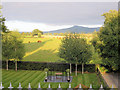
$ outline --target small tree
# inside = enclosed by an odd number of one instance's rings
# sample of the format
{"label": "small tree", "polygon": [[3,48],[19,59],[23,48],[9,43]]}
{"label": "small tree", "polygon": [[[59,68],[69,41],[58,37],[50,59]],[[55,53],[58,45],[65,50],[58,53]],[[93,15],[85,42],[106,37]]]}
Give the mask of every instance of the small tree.
{"label": "small tree", "polygon": [[24,48],[24,44],[23,44],[21,39],[20,38],[20,33],[15,31],[14,31],[7,33],[3,33],[3,37],[2,41],[3,47],[2,49],[3,53],[2,51],[3,59],[7,60],[6,61],[6,68],[8,71],[8,60],[13,59],[14,59],[16,68],[16,72],[17,70],[17,61],[22,59],[22,58],[25,54]]}
{"label": "small tree", "polygon": [[33,37],[34,35],[38,35],[40,32],[42,36],[43,32],[38,29],[34,29],[32,32]]}
{"label": "small tree", "polygon": [[7,32],[5,33],[9,32],[9,31],[5,25],[5,21],[6,19],[5,18],[1,18],[1,17],[0,15],[0,19],[1,23],[0,21],[0,27],[2,31],[3,32]]}
{"label": "small tree", "polygon": [[15,67],[16,65],[15,69],[17,72],[17,61],[22,59],[25,54],[24,44],[23,43],[20,33],[16,31],[12,32],[11,33],[11,34],[14,38],[14,43],[13,41],[14,47],[13,51],[14,49],[14,53],[13,57],[15,62]]}
{"label": "small tree", "polygon": [[38,37],[40,38],[42,34],[40,33],[38,33]]}
{"label": "small tree", "polygon": [[47,73],[49,70],[50,69],[46,68],[44,70],[46,74],[45,78],[47,81]]}
{"label": "small tree", "polygon": [[6,70],[8,70],[8,61],[13,58],[13,52],[14,54],[13,47],[14,49],[13,41],[14,43],[13,37],[9,34],[11,33],[3,33],[2,36],[2,56],[3,60],[6,60]]}
{"label": "small tree", "polygon": [[70,78],[69,72],[70,74],[70,69],[67,69],[66,71],[68,76],[68,80],[70,80],[70,79],[69,76]]}
{"label": "small tree", "polygon": [[[91,49],[90,44],[89,46],[84,38],[79,38],[81,37],[75,34],[67,34],[66,36],[62,41],[62,43],[59,50],[59,55],[60,57],[65,59],[66,61],[72,63],[70,62],[75,63],[76,63],[76,76],[77,74],[77,65],[78,63],[83,64],[82,66],[82,68],[84,64],[88,62],[89,62],[90,59],[92,55],[91,52],[91,51],[90,47]],[[83,68],[82,71],[83,73]]]}

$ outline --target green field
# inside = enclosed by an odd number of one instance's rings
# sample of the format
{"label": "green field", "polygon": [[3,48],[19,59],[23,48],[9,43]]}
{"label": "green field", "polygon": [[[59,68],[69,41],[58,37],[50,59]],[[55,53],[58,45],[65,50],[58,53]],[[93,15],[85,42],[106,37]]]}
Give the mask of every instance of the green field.
{"label": "green field", "polygon": [[[56,36],[47,36],[43,38],[23,38],[23,42],[25,46],[25,50],[26,52],[25,56],[24,56],[22,61],[31,61],[46,62],[59,62],[64,61],[63,59],[58,56],[59,48],[61,44],[61,39],[54,38],[52,38]],[[39,40],[43,42],[40,43],[36,42]],[[87,42],[89,42],[89,39],[87,39]],[[30,44],[29,42],[30,40]]]}
{"label": "green field", "polygon": [[[26,53],[23,59],[23,61],[32,61],[47,62],[57,62],[62,60],[58,55],[59,45],[60,47],[61,41],[60,39],[46,38],[24,38],[24,42],[23,42],[25,45],[25,49]],[[36,42],[39,40],[43,42],[40,43]],[[27,43],[30,41],[32,43]]]}
{"label": "green field", "polygon": [[[48,83],[44,82],[45,74],[45,72],[43,71],[36,71],[22,70],[18,70],[17,72],[13,70],[11,70],[7,71],[3,69],[2,72],[2,82],[4,87],[7,88],[9,85],[11,81],[13,87],[18,87],[19,83],[21,83],[22,87],[27,88],[28,88],[28,84],[31,83],[31,87],[34,88],[38,88],[38,84],[40,81],[41,87],[42,88],[47,88],[49,83]],[[72,88],[74,88],[81,83],[81,84],[87,86],[88,88],[91,83],[93,86],[93,88],[99,88],[100,86],[100,82],[98,80],[96,73],[83,74],[83,75],[79,73],[78,72],[78,76],[75,76],[74,73],[72,73],[73,79],[71,83]],[[69,83],[68,83],[62,82],[64,83],[60,83],[62,88],[68,88]],[[57,88],[59,83],[50,83],[51,84],[51,88]],[[84,86],[81,87],[85,88]]]}

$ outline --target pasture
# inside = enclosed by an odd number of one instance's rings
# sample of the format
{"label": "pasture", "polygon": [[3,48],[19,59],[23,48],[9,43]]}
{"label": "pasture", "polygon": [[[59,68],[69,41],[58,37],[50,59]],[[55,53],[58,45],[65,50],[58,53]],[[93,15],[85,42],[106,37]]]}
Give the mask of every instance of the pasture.
{"label": "pasture", "polygon": [[[56,38],[57,39],[53,38],[24,38],[23,44],[24,42],[25,46],[25,49],[26,53],[23,59],[23,61],[32,61],[47,62],[57,62],[62,60],[58,55],[58,50],[61,43],[61,40]],[[41,42],[39,43],[36,41],[40,40]]]}
{"label": "pasture", "polygon": [[[13,70],[9,70],[7,71],[3,69],[2,72],[2,81],[3,85],[5,88],[9,87],[10,82],[11,82],[13,87],[18,87],[18,86],[20,82],[23,88],[28,88],[28,84],[31,83],[31,87],[34,88],[38,88],[38,83],[42,84],[41,85],[41,88],[48,88],[48,84],[49,84],[48,82],[44,82],[45,74],[45,72],[43,71],[38,71],[34,70],[36,71],[32,70],[33,71],[27,70],[18,70],[17,72]],[[71,88],[73,88],[77,87],[80,83],[82,84],[82,88],[86,88],[90,86],[91,83],[93,87],[94,88],[98,88],[100,87],[100,83],[96,74],[97,73],[90,73],[84,74],[78,73],[78,76],[75,76],[74,73],[72,73],[73,79],[71,83]],[[69,84],[68,82],[61,82],[60,85],[61,83],[61,88],[68,88]],[[51,83],[51,88],[58,88],[59,83],[55,82],[56,83],[51,82],[50,85]]]}
{"label": "pasture", "polygon": [[[60,38],[64,36],[59,37],[61,36],[48,35],[44,35],[41,37],[45,37],[43,38],[29,38],[31,37],[27,38],[23,38],[23,42],[25,45],[25,49],[26,53],[23,59],[23,61],[31,61],[46,62],[59,62],[64,61],[63,59],[58,56],[58,53],[62,38]],[[92,34],[81,34],[81,37],[83,37],[87,39],[87,43],[91,44],[90,43],[90,41],[92,37]],[[42,41],[40,43],[36,42],[38,41]]]}

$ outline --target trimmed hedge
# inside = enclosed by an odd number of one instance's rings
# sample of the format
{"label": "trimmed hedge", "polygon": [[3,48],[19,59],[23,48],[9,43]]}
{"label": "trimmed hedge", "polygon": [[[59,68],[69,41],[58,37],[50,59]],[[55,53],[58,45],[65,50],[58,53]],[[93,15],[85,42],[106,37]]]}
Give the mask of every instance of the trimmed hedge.
{"label": "trimmed hedge", "polygon": [[[30,62],[22,61],[18,61],[17,64],[18,68],[17,66],[18,70],[41,70],[42,71],[46,68],[48,68],[50,72],[51,71],[60,71],[62,72],[67,71],[65,70],[70,68],[70,64],[68,63],[55,63],[51,62],[51,63],[37,62]],[[85,64],[84,67],[84,71],[87,72],[95,72],[95,64]],[[9,69],[15,69],[15,62],[13,61],[9,61],[8,63],[9,67],[8,65]],[[6,61],[2,61],[2,68],[5,69],[6,69]],[[78,70],[80,73],[82,69],[82,65],[78,64]],[[75,70],[75,64],[71,64],[72,68],[72,72],[76,71]]]}

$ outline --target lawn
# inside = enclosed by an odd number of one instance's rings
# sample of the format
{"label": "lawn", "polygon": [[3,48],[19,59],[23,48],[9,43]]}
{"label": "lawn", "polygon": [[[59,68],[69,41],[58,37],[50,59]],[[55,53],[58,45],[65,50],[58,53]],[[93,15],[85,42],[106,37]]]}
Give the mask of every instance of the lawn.
{"label": "lawn", "polygon": [[[31,83],[31,87],[34,88],[38,88],[38,84],[40,81],[41,87],[42,88],[48,88],[48,85],[49,83],[44,82],[45,72],[43,71],[35,71],[31,70],[33,71],[27,70],[18,70],[17,72],[14,70],[9,70],[7,71],[3,69],[2,72],[2,82],[4,87],[7,88],[9,85],[11,81],[13,87],[18,87],[18,84],[21,83],[22,87],[27,88],[28,88],[28,84]],[[93,86],[93,88],[99,88],[100,86],[100,82],[98,80],[96,73],[83,74],[83,76],[80,72],[77,77],[76,75],[75,77],[74,73],[72,73],[73,79],[71,83],[72,88],[74,88],[81,83],[83,88],[88,87],[89,87],[90,84],[94,85]],[[62,88],[68,88],[69,83],[65,82],[64,83],[60,83],[61,85]],[[59,83],[50,83],[52,89],[53,88],[57,88],[59,84]]]}
{"label": "lawn", "polygon": [[[23,61],[32,61],[47,62],[57,62],[62,60],[58,55],[58,50],[61,43],[61,40],[60,39],[48,38],[24,38],[25,49],[26,53],[23,59]],[[36,42],[39,40],[43,42],[40,43]],[[27,43],[30,41],[32,43]]]}
{"label": "lawn", "polygon": [[[58,56],[59,48],[61,43],[61,39],[54,38],[52,38],[56,36],[51,36],[47,37],[49,36],[42,38],[25,38],[24,37],[23,42],[25,46],[25,49],[26,53],[23,59],[23,61],[30,61],[45,62],[59,62],[64,61],[63,59]],[[40,43],[36,42],[39,40],[43,42]],[[89,39],[87,39],[88,41],[89,43]],[[29,42],[30,40],[30,44]]]}

